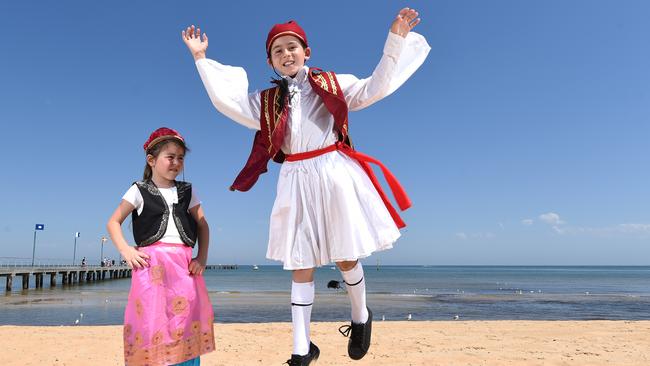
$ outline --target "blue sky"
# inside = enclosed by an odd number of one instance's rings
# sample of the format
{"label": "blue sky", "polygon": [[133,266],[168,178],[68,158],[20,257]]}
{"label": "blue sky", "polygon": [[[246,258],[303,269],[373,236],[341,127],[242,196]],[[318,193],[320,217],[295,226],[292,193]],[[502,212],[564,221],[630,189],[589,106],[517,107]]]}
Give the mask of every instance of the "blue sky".
{"label": "blue sky", "polygon": [[[190,56],[180,38],[180,29],[196,23],[211,37],[208,57],[247,69],[252,89],[266,88],[272,73],[265,64],[264,43],[268,29],[275,23],[295,19],[305,28],[313,53],[311,65],[364,77],[371,73],[379,58],[391,21],[399,9],[408,5],[421,11],[422,23],[416,28],[433,47],[425,64],[399,91],[374,106],[351,115],[351,132],[358,150],[380,158],[397,175],[415,203],[403,216],[408,224],[395,248],[368,260],[397,264],[649,264],[650,252],[650,144],[650,48],[648,44],[650,4],[644,1],[474,1],[363,2],[334,2],[325,7],[322,2],[308,2],[288,8],[271,6],[272,2],[167,2],[123,1],[101,2],[1,2],[0,27],[3,37],[0,64],[0,121],[5,137],[2,188],[4,196],[0,218],[0,257],[31,258],[34,223],[44,223],[47,230],[38,233],[36,259],[71,262],[75,232],[79,230],[77,257],[99,258],[101,236],[106,234],[105,223],[129,185],[141,177],[144,160],[141,147],[151,131],[163,125],[180,130],[192,149],[186,161],[186,178],[199,190],[211,228],[210,263],[265,263],[268,217],[273,203],[278,166],[274,164],[250,193],[230,192],[226,190],[248,157],[253,132],[226,119],[212,107]],[[109,241],[104,253],[118,256]]]}

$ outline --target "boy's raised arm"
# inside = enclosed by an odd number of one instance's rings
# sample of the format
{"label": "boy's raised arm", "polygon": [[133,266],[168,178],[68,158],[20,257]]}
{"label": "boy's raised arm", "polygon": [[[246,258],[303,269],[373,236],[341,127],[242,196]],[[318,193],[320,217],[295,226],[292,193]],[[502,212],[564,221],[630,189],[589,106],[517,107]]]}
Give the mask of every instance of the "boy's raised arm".
{"label": "boy's raised arm", "polygon": [[207,92],[214,106],[227,117],[249,128],[259,130],[259,98],[258,94],[248,95],[248,81],[246,73],[243,68],[224,65],[206,58],[206,53],[208,46],[208,36],[192,24],[181,32],[183,41],[192,55]]}
{"label": "boy's raised arm", "polygon": [[422,64],[430,51],[430,47],[423,36],[411,31],[420,23],[419,13],[415,9],[403,8],[398,13],[392,23],[383,51],[383,55],[371,76],[363,79],[359,79],[353,75],[338,74],[338,79],[350,111],[354,111],[363,109],[391,94],[405,82]]}

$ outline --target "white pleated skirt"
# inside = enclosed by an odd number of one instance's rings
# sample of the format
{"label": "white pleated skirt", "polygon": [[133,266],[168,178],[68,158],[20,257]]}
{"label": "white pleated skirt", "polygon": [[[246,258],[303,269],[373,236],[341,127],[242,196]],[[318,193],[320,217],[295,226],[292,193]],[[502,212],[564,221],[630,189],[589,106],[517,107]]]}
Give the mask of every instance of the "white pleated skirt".
{"label": "white pleated skirt", "polygon": [[271,213],[267,259],[281,261],[285,270],[307,269],[326,265],[332,262],[349,261],[365,258],[375,252],[392,248],[393,244],[400,236],[400,232],[366,173],[357,162],[340,152],[334,151],[314,158],[292,162],[284,162],[280,171],[275,202]]}

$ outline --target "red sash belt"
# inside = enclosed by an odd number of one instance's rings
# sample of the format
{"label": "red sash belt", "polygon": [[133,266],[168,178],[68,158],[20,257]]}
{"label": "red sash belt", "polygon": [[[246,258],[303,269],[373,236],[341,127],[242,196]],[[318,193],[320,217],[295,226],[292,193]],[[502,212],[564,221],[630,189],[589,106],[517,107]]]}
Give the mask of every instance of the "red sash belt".
{"label": "red sash belt", "polygon": [[411,202],[404,189],[394,175],[378,160],[365,154],[356,151],[341,142],[338,142],[333,145],[320,149],[296,154],[287,155],[285,160],[291,162],[313,158],[336,150],[340,151],[358,162],[364,170],[382,199],[385,205],[398,228],[404,228],[406,225],[388,199],[370,165],[370,163],[378,165],[381,169],[395,199],[400,209],[403,211],[411,207]]}

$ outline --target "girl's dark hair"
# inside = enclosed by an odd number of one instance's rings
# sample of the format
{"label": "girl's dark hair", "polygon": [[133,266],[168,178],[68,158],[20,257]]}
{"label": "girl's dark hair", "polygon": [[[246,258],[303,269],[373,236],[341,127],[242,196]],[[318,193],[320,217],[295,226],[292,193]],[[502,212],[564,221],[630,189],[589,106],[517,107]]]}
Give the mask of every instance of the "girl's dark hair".
{"label": "girl's dark hair", "polygon": [[[184,142],[178,139],[174,138],[169,138],[171,139],[164,140],[150,147],[146,151],[146,156],[151,155],[157,158],[160,153],[163,149],[163,147],[170,143],[174,143],[175,144],[184,150],[184,153],[188,153],[190,150]],[[150,180],[152,177],[152,170],[147,161],[145,161],[145,164],[143,176],[143,180]]]}

